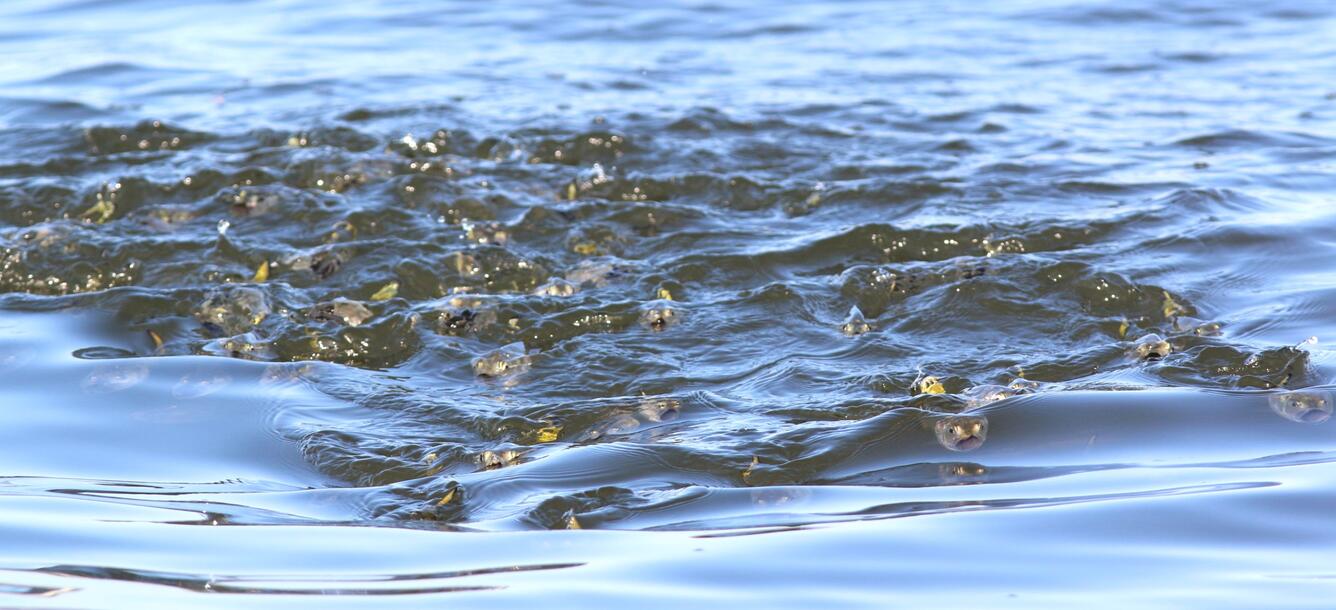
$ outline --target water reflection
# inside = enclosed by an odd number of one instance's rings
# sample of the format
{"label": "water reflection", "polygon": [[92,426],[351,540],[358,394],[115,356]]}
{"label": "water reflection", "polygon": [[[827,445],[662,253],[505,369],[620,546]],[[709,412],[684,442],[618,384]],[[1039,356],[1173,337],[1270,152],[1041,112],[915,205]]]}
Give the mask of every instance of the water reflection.
{"label": "water reflection", "polygon": [[138,385],[148,378],[150,371],[148,366],[141,361],[133,360],[97,364],[84,378],[80,384],[84,391],[89,394],[101,394],[125,391]]}
{"label": "water reflection", "polygon": [[[521,572],[568,569],[584,565],[579,563],[555,563],[484,568],[448,572],[395,574],[368,578],[345,577],[335,580],[320,578],[305,574],[269,574],[262,577],[249,577],[212,574],[208,575],[82,565],[57,565],[41,568],[35,572],[61,576],[73,576],[90,579],[124,581],[166,586],[198,592],[244,594],[299,595],[413,595],[491,590],[496,586],[432,584],[426,581],[445,580]],[[49,596],[72,590],[29,588],[44,592],[31,594]]]}
{"label": "water reflection", "polygon": [[67,587],[49,587],[9,584],[0,582],[0,594],[21,595],[27,595],[41,597],[54,597],[59,595],[75,591],[78,589]]}

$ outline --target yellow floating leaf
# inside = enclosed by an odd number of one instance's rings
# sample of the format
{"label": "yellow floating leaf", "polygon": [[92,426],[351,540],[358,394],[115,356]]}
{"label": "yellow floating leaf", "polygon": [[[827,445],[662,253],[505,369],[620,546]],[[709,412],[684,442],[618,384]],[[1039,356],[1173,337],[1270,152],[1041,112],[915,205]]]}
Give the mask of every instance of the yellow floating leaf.
{"label": "yellow floating leaf", "polygon": [[325,239],[326,243],[330,243],[334,242],[357,238],[357,228],[352,223],[345,220],[346,221],[340,221],[334,225],[330,233],[327,234]]}
{"label": "yellow floating leaf", "polygon": [[[438,455],[434,452],[428,454],[423,458],[423,462],[429,465],[433,464],[438,461]],[[432,466],[426,473],[427,476],[435,475],[444,469],[444,464]]]}
{"label": "yellow floating leaf", "polygon": [[942,383],[934,376],[929,376],[922,379],[919,383],[919,389],[921,394],[945,394],[945,389]]}
{"label": "yellow floating leaf", "polygon": [[559,437],[561,430],[561,426],[550,426],[539,429],[536,433],[535,437],[537,442],[541,443],[552,442],[556,441]]}
{"label": "yellow floating leaf", "polygon": [[111,200],[99,198],[98,202],[85,211],[80,216],[81,219],[90,221],[99,224],[105,223],[115,212],[115,205]]}
{"label": "yellow floating leaf", "polygon": [[164,342],[160,335],[155,331],[151,329],[147,329],[147,333],[154,346],[154,350],[160,350],[163,346]]}
{"label": "yellow floating leaf", "polygon": [[674,300],[671,292],[666,288],[659,288],[656,294],[656,298],[662,300],[666,300],[670,301]]}
{"label": "yellow floating leaf", "polygon": [[445,494],[440,501],[437,502],[437,506],[442,506],[449,503],[453,501],[455,497],[457,488],[450,488]]}
{"label": "yellow floating leaf", "polygon": [[264,282],[268,280],[270,272],[270,266],[268,261],[265,261],[260,264],[252,278],[252,282]]}
{"label": "yellow floating leaf", "polygon": [[751,463],[741,474],[744,481],[747,482],[754,469],[759,465],[759,458],[754,456],[753,457]]}
{"label": "yellow floating leaf", "polygon": [[574,514],[568,516],[565,524],[567,529],[574,530],[580,530],[584,528],[581,525]]}
{"label": "yellow floating leaf", "polygon": [[455,252],[448,257],[456,272],[462,275],[475,275],[478,271],[478,262],[471,256],[462,252]]}
{"label": "yellow floating leaf", "polygon": [[1118,331],[1118,338],[1121,339],[1125,338],[1129,329],[1129,323],[1124,319],[1120,324]]}
{"label": "yellow floating leaf", "polygon": [[576,199],[577,191],[577,186],[573,182],[568,185],[567,192],[567,199],[572,201]]}
{"label": "yellow floating leaf", "polygon": [[396,280],[386,284],[371,296],[371,301],[382,301],[394,298],[397,294],[399,288],[399,284]]}
{"label": "yellow floating leaf", "polygon": [[1164,290],[1163,295],[1164,297],[1162,309],[1165,318],[1170,318],[1176,315],[1186,313],[1186,309],[1176,302],[1168,292]]}

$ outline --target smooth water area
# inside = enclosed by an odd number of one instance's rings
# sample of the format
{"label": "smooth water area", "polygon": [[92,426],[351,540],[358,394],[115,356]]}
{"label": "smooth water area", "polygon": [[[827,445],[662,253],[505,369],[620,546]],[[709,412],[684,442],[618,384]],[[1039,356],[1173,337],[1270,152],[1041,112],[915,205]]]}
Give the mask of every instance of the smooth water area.
{"label": "smooth water area", "polygon": [[1336,592],[1336,422],[1336,236],[1336,6],[1323,2],[995,2],[658,3],[176,2],[11,2],[0,5],[0,608],[363,607],[998,607],[1327,608]]}

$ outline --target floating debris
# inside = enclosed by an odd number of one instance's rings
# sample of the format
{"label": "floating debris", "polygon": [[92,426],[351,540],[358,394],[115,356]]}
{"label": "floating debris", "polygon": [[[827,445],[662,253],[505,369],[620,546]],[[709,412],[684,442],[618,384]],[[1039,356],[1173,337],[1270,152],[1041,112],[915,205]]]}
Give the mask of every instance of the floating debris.
{"label": "floating debris", "polygon": [[744,483],[749,483],[750,478],[760,464],[759,457],[753,456],[749,465],[746,469],[741,472],[741,477]]}
{"label": "floating debris", "polygon": [[946,393],[945,387],[937,377],[933,376],[925,376],[916,381],[915,386],[919,394],[942,394]]}
{"label": "floating debris", "polygon": [[1177,316],[1182,315],[1187,313],[1186,308],[1177,302],[1168,291],[1163,291],[1162,313],[1166,319],[1171,319]]}
{"label": "floating debris", "polygon": [[102,197],[100,192],[97,201],[80,215],[81,219],[97,224],[103,224],[109,220],[114,214],[116,210],[115,204],[111,199]]}
{"label": "floating debris", "polygon": [[562,430],[561,426],[550,425],[538,429],[534,434],[534,442],[539,443],[546,443],[558,441]]}
{"label": "floating debris", "polygon": [[574,513],[570,513],[566,515],[564,522],[565,528],[569,530],[579,530],[584,529]]}
{"label": "floating debris", "polygon": [[393,281],[386,284],[376,291],[370,298],[371,301],[384,301],[395,298],[397,296],[399,288],[399,284],[397,281]]}

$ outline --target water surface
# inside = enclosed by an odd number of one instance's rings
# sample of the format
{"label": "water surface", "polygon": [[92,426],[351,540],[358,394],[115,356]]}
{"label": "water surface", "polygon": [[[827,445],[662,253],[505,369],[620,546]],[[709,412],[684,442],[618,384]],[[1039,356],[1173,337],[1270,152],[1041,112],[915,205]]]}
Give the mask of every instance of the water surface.
{"label": "water surface", "polygon": [[1333,426],[1336,259],[1336,11],[1322,3],[1083,3],[1024,1],[942,7],[935,3],[671,3],[647,9],[630,4],[140,2],[15,2],[0,10],[0,456],[0,606],[30,608],[401,606],[685,607],[721,601],[759,607],[1327,607],[1331,598],[1336,430]]}

